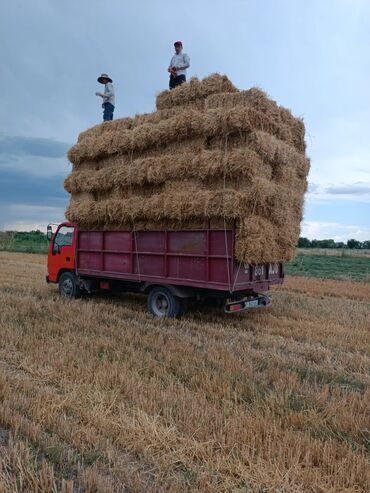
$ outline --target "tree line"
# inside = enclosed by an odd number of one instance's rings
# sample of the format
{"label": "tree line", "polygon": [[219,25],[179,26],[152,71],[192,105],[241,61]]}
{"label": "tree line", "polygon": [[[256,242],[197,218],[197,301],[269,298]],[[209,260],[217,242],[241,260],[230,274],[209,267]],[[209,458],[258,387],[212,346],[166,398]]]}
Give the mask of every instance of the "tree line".
{"label": "tree line", "polygon": [[298,243],[298,248],[319,248],[328,249],[332,248],[343,249],[370,249],[370,240],[362,241],[354,239],[350,239],[345,242],[337,242],[332,239],[317,240],[315,239],[311,240],[304,237],[300,237]]}

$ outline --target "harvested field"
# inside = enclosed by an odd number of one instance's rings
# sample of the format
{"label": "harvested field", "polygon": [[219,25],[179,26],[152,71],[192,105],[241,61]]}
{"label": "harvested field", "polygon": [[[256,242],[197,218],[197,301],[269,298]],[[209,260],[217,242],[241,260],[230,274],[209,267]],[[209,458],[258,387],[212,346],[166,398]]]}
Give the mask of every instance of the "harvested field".
{"label": "harvested field", "polygon": [[139,296],[105,297],[67,301],[59,299],[55,287],[44,284],[46,256],[0,252],[0,322],[2,341],[0,348],[0,491],[6,493],[21,491],[36,492],[207,492],[297,493],[309,492],[354,493],[369,491],[370,481],[368,464],[369,440],[369,284],[351,282],[300,278],[288,279],[284,287],[274,292],[274,305],[267,310],[231,317],[200,306],[180,321],[154,319],[147,314],[143,298]]}

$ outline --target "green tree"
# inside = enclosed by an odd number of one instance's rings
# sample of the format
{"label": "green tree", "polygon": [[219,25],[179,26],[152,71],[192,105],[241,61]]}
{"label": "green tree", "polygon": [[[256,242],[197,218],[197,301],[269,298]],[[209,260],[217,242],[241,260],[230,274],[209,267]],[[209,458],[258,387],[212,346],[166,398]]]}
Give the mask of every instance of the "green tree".
{"label": "green tree", "polygon": [[359,241],[355,239],[351,239],[347,241],[347,247],[350,249],[361,249],[362,245],[363,244]]}
{"label": "green tree", "polygon": [[298,247],[301,248],[310,248],[311,246],[311,242],[308,238],[302,237],[300,237],[298,241]]}
{"label": "green tree", "polygon": [[320,241],[321,248],[335,248],[335,243],[333,239],[325,239]]}

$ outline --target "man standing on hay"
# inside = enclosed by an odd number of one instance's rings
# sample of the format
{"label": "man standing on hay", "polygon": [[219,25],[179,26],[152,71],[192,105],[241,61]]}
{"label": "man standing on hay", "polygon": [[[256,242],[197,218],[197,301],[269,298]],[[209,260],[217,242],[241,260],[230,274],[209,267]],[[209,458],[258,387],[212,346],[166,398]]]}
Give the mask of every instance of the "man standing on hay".
{"label": "man standing on hay", "polygon": [[181,41],[176,41],[174,44],[175,50],[175,54],[171,60],[168,69],[169,74],[170,72],[169,89],[171,90],[185,82],[186,82],[186,69],[190,67],[190,59],[188,55],[182,52],[183,46]]}
{"label": "man standing on hay", "polygon": [[100,83],[105,85],[104,92],[105,93],[97,92],[96,91],[96,95],[102,97],[103,101],[102,106],[104,110],[103,113],[103,121],[108,121],[113,120],[113,116],[115,101],[114,90],[112,80],[108,75],[103,73],[97,80]]}

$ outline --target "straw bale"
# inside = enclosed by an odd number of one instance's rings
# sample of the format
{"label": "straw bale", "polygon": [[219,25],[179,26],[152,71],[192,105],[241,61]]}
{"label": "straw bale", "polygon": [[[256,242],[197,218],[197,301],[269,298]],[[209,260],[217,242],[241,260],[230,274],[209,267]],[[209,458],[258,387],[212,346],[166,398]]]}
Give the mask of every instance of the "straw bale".
{"label": "straw bale", "polygon": [[73,169],[74,172],[76,169],[81,170],[85,170],[89,172],[89,174],[100,169],[100,162],[98,161],[93,160],[89,160],[87,161],[83,161],[76,166],[74,164]]}
{"label": "straw bale", "polygon": [[94,195],[92,192],[84,191],[76,191],[75,193],[71,194],[70,200],[70,204],[81,204],[87,201],[95,200],[94,199]]}
{"label": "straw bale", "polygon": [[156,99],[156,104],[157,110],[169,109],[178,106],[186,106],[193,102],[198,100],[199,107],[203,109],[205,100],[210,94],[221,93],[234,92],[238,91],[228,78],[216,73],[205,78],[201,81],[195,77],[191,78],[189,82],[179,86],[173,90],[167,90],[160,93]]}
{"label": "straw bale", "polygon": [[206,150],[196,153],[186,152],[176,155],[161,154],[157,156],[134,160],[127,165],[104,167],[93,173],[89,170],[74,170],[66,179],[64,185],[69,193],[85,192],[108,191],[114,188],[120,188],[140,186],[147,184],[160,184],[168,180],[195,178],[202,182],[210,182],[216,178],[220,177],[228,180],[235,179],[244,181],[246,179],[250,181],[257,175],[271,179],[271,166],[264,163],[260,157],[253,151],[247,148],[245,149],[234,149],[226,154],[220,150]]}
{"label": "straw bale", "polygon": [[147,230],[203,228],[210,224],[212,228],[224,229],[235,225],[237,229],[235,256],[241,261],[253,263],[285,261],[293,258],[303,212],[303,204],[310,162],[305,155],[303,122],[293,117],[290,111],[279,106],[257,88],[240,92],[223,76],[212,76],[203,81],[193,80],[170,92],[166,91],[157,97],[159,111],[153,113],[122,119],[96,126],[81,134],[77,144],[70,150],[69,157],[73,164],[73,171],[65,181],[65,187],[72,195],[67,217],[81,228],[96,229],[124,229]]}
{"label": "straw bale", "polygon": [[128,153],[134,151],[141,152],[151,147],[159,147],[175,141],[180,141],[197,136],[202,135],[202,113],[195,110],[184,109],[177,116],[161,121],[157,124],[147,123],[138,126],[131,130],[125,129],[116,129],[96,137],[86,137],[70,149],[68,156],[71,162],[75,164],[85,160],[102,158],[119,153]]}
{"label": "straw bale", "polygon": [[281,260],[283,253],[278,247],[276,239],[276,227],[272,222],[267,219],[257,215],[253,215],[242,220],[239,226],[236,237],[235,254],[236,258],[247,263],[254,263],[276,262]]}
{"label": "straw bale", "polygon": [[116,120],[111,121],[107,121],[96,125],[80,133],[78,137],[78,142],[82,142],[86,138],[93,137],[93,138],[115,129],[115,130],[119,128],[120,130],[127,129],[132,129],[134,119],[130,117],[121,118]]}
{"label": "straw bale", "polygon": [[298,171],[299,175],[303,177],[306,177],[309,170],[309,161],[302,152],[298,151],[292,146],[266,131],[257,130],[252,132],[248,136],[247,145],[261,156],[265,160],[271,162],[280,163],[285,166],[293,162]]}
{"label": "straw bale", "polygon": [[289,128],[283,125],[278,125],[266,115],[253,108],[240,106],[224,109],[217,109],[207,111],[204,116],[204,135],[212,137],[214,136],[222,139],[224,136],[233,134],[242,138],[241,142],[246,142],[249,134],[256,130],[261,130],[267,132],[288,143],[293,145],[293,140]]}
{"label": "straw bale", "polygon": [[306,151],[304,138],[305,130],[303,120],[293,116],[289,110],[280,106],[274,101],[268,97],[266,93],[258,88],[254,87],[246,91],[242,91],[234,93],[219,94],[215,94],[208,97],[205,104],[205,109],[220,109],[218,108],[229,109],[234,107],[247,106],[252,107],[256,110],[268,116],[273,122],[279,126],[289,127],[291,136],[293,140],[295,147],[302,152]]}
{"label": "straw bale", "polygon": [[85,160],[98,160],[118,153],[141,152],[149,148],[163,146],[173,142],[181,143],[182,141],[196,137],[218,137],[233,133],[250,133],[255,130],[263,130],[275,136],[289,144],[294,145],[294,138],[288,126],[279,125],[266,115],[252,108],[246,107],[235,107],[225,110],[221,109],[211,110],[205,113],[196,110],[184,109],[180,110],[176,116],[162,121],[156,124],[144,124],[131,130],[113,131],[94,138],[86,138],[69,150],[68,157],[72,163],[77,164]]}
{"label": "straw bale", "polygon": [[282,262],[288,262],[294,258],[296,251],[297,239],[300,233],[300,224],[298,223],[293,224],[288,224],[286,230],[280,229],[277,233],[277,240],[279,247],[283,253]]}
{"label": "straw bale", "polygon": [[176,160],[177,155],[187,153],[193,157],[195,155],[202,152],[205,147],[205,139],[202,137],[195,137],[195,138],[181,142],[181,146],[176,142],[172,142],[165,146],[159,146],[155,148],[151,148],[140,152],[132,152],[124,154],[115,154],[111,156],[106,156],[97,160],[91,160],[78,162],[73,165],[72,172],[79,171],[83,169],[93,170],[109,168],[127,168],[132,167],[133,162],[137,159],[156,158],[163,158],[164,156]]}
{"label": "straw bale", "polygon": [[293,116],[290,110],[279,105],[273,100],[263,91],[256,87],[244,91],[240,91],[233,93],[215,94],[208,97],[205,104],[205,109],[229,108],[246,105],[250,106],[263,113],[267,114],[277,122],[287,124],[293,128],[297,126],[304,132],[304,126],[302,120]]}
{"label": "straw bale", "polygon": [[[151,112],[153,113],[138,114],[133,117],[126,117],[99,124],[79,134],[78,142],[81,142],[87,138],[94,138],[113,131],[130,130],[140,125],[148,123],[155,124],[161,121],[174,116],[178,113],[178,108],[170,108],[159,111]],[[194,109],[200,109],[197,105],[193,104]]]}
{"label": "straw bale", "polygon": [[275,186],[268,180],[258,179],[253,187],[243,191],[237,191],[233,189],[215,190],[205,190],[183,189],[153,194],[144,200],[138,195],[115,197],[97,201],[89,200],[71,203],[67,211],[67,219],[82,225],[92,225],[96,223],[115,222],[119,223],[135,220],[146,220],[150,221],[164,219],[179,221],[185,221],[197,218],[220,218],[237,219],[248,211],[252,212],[257,210],[269,212],[269,199]]}

